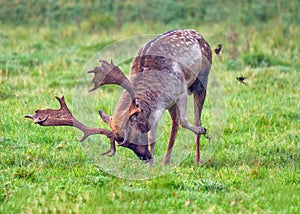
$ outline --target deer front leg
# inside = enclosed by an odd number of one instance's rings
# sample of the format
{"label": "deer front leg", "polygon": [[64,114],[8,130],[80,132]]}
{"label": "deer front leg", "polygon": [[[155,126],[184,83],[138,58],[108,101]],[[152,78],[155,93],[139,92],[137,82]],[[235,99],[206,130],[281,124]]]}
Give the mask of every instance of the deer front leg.
{"label": "deer front leg", "polygon": [[202,126],[194,126],[189,123],[188,122],[186,113],[187,109],[187,102],[188,96],[187,98],[187,93],[186,93],[180,97],[177,101],[177,105],[179,109],[180,117],[180,124],[182,127],[187,129],[190,130],[196,134],[205,134],[206,132],[206,128]]}
{"label": "deer front leg", "polygon": [[[171,134],[169,140],[167,151],[165,155],[164,160],[162,164],[165,165],[169,163],[174,143],[177,135],[179,123],[179,113],[177,105],[176,104],[174,105],[167,110],[169,111],[172,121],[172,125]],[[149,138],[148,138],[150,146],[150,150],[152,157],[151,163],[152,161],[153,163],[154,153],[154,149],[156,142],[157,127],[157,123],[156,123],[151,130],[149,134]]]}
{"label": "deer front leg", "polygon": [[165,165],[169,163],[170,161],[172,151],[175,140],[177,135],[179,124],[179,111],[177,106],[176,104],[169,108],[168,110],[170,114],[172,121],[172,125],[171,134],[169,140],[167,151],[165,155],[164,160],[162,164]]}

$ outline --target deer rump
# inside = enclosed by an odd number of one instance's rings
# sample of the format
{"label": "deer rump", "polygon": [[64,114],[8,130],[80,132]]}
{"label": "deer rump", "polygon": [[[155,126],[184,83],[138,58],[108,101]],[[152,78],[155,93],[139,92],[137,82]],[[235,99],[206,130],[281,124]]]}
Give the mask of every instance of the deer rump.
{"label": "deer rump", "polygon": [[[120,96],[114,115],[110,116],[99,110],[100,118],[111,127],[111,131],[99,128],[90,128],[80,122],[73,117],[64,101],[64,98],[57,98],[62,106],[57,110],[50,109],[42,110],[37,110],[34,115],[25,115],[25,117],[33,119],[35,123],[44,126],[56,126],[60,125],[73,126],[82,130],[84,135],[81,141],[85,140],[89,135],[96,134],[105,134],[110,140],[110,149],[102,154],[113,156],[115,153],[115,141],[118,146],[126,147],[132,150],[139,158],[148,162],[153,160],[158,120],[167,109],[172,119],[172,126],[167,151],[163,163],[165,164],[169,163],[174,143],[177,133],[179,125],[190,130],[196,134],[196,163],[200,163],[200,135],[206,133],[206,129],[201,124],[201,114],[206,95],[206,87],[212,59],[211,50],[208,44],[200,34],[193,30],[174,30],[165,33],[144,45],[138,52],[132,64],[129,80],[117,66],[104,60],[100,60],[102,66],[97,66],[87,73],[94,73],[93,79],[94,87],[91,91],[95,90],[105,84],[116,84],[126,89]],[[192,94],[194,98],[194,123],[192,126],[187,120],[186,112],[187,110],[187,96]]]}

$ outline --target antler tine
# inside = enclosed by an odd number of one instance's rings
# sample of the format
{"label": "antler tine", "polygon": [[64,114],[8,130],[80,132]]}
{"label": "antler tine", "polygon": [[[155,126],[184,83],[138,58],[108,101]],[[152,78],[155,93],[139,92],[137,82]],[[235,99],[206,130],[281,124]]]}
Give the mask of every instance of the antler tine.
{"label": "antler tine", "polygon": [[111,120],[111,117],[103,112],[100,108],[98,111],[98,112],[100,116],[100,117],[102,120],[104,122],[109,125]]}
{"label": "antler tine", "polygon": [[64,97],[63,95],[61,98],[58,97],[54,97],[59,101],[60,105],[60,109],[50,109],[48,108],[44,110],[37,110],[36,109],[35,114],[29,115],[31,114],[26,114],[25,117],[34,120],[34,123],[43,126],[72,126],[79,129],[83,132],[83,137],[78,141],[82,142],[88,137],[91,135],[98,134],[102,134],[106,136],[110,139],[111,145],[110,151],[111,155],[109,156],[113,156],[115,152],[115,149],[114,142],[116,139],[115,135],[110,131],[100,128],[95,128],[89,127],[85,125],[76,119],[71,113],[65,102]]}
{"label": "antler tine", "polygon": [[100,59],[98,61],[103,64],[101,65],[108,69],[110,66],[111,65],[115,67],[115,64],[114,66],[113,62],[111,58],[111,63],[109,64],[106,60]]}
{"label": "antler tine", "polygon": [[103,64],[101,66],[97,66],[92,70],[88,71],[88,73],[94,73],[95,75],[92,80],[94,84],[94,88],[93,88],[89,91],[93,91],[105,84],[115,84],[120,86],[127,90],[133,100],[135,98],[135,94],[130,82],[126,76],[123,73],[118,66],[115,66],[111,59],[111,63],[109,63],[105,60],[99,58],[99,62]]}
{"label": "antler tine", "polygon": [[110,149],[109,149],[105,152],[101,153],[101,155],[106,155],[111,157],[114,156],[116,150],[115,141],[112,139],[110,139]]}

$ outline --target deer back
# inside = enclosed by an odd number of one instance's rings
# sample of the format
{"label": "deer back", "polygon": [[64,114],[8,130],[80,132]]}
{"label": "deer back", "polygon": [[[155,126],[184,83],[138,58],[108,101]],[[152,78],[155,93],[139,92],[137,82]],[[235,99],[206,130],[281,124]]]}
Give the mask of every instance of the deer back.
{"label": "deer back", "polygon": [[131,69],[131,76],[137,73],[152,70],[175,72],[171,69],[173,62],[177,63],[181,67],[187,86],[190,87],[198,76],[206,76],[208,75],[206,67],[210,67],[212,60],[212,56],[211,49],[209,45],[200,34],[193,30],[175,30],[164,33],[143,46],[138,52],[133,62]]}

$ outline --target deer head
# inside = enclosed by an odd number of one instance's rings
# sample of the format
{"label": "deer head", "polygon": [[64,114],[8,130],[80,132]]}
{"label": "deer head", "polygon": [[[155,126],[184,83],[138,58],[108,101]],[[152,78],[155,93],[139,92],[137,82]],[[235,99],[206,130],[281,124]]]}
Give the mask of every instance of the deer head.
{"label": "deer head", "polygon": [[152,159],[151,153],[150,152],[148,148],[148,139],[146,134],[141,134],[136,132],[128,123],[127,114],[122,114],[121,116],[118,114],[123,112],[121,111],[117,111],[115,115],[117,116],[110,116],[106,114],[101,110],[99,110],[99,113],[102,120],[111,127],[113,133],[119,146],[125,147],[130,149],[142,160],[143,160],[147,161]]}
{"label": "deer head", "polygon": [[149,129],[148,125],[144,125],[141,123],[137,123],[145,131],[141,132],[133,126],[131,126],[132,122],[140,118],[143,114],[143,110],[139,107],[139,103],[136,102],[135,94],[130,82],[120,69],[120,68],[114,65],[112,61],[109,63],[104,60],[99,60],[102,64],[101,66],[97,66],[92,70],[87,73],[94,73],[95,75],[92,80],[94,84],[94,88],[89,91],[95,90],[103,85],[108,84],[114,84],[118,85],[122,87],[128,92],[129,96],[125,94],[127,100],[120,101],[119,106],[116,111],[114,116],[110,116],[105,113],[100,109],[99,112],[101,119],[110,126],[114,135],[119,146],[125,147],[131,149],[140,159],[145,160],[149,160],[152,158],[150,152],[148,148],[148,141],[146,133]]}

